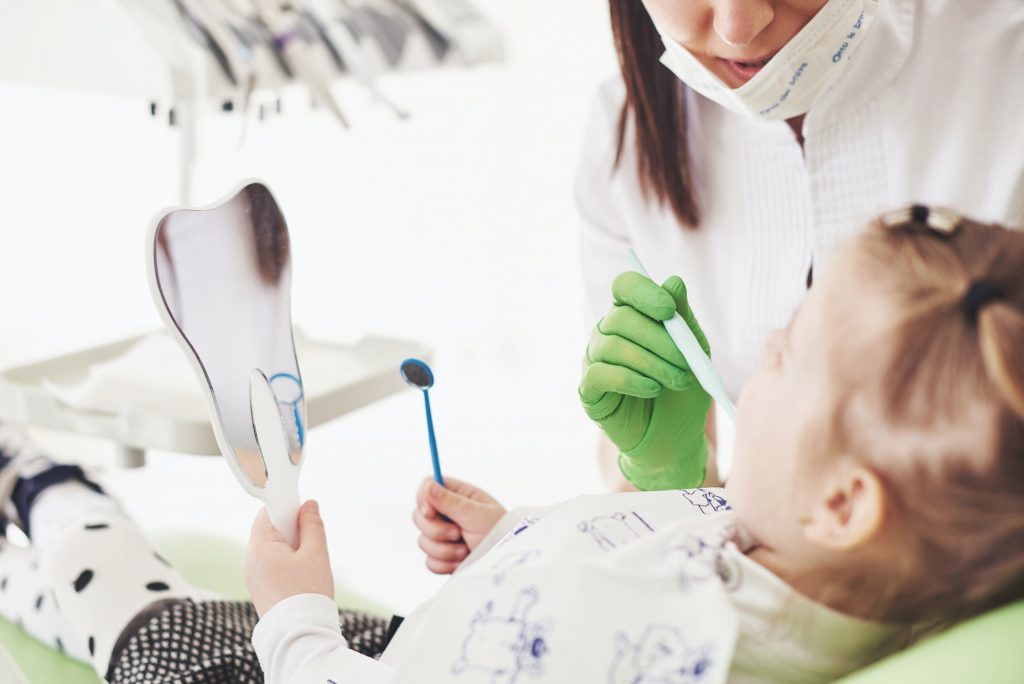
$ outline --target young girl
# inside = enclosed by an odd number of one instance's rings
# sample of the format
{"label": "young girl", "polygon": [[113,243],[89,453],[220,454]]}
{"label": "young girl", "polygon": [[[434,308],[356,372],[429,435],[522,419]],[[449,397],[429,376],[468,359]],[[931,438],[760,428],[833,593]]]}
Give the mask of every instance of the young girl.
{"label": "young girl", "polygon": [[[18,518],[31,534],[43,577],[69,626],[66,641],[87,644],[94,666],[112,682],[260,681],[254,651],[270,683],[494,682],[825,682],[853,671],[907,643],[911,627],[935,629],[1024,596],[1024,266],[1024,234],[917,207],[883,219],[832,258],[789,327],[767,342],[760,369],[741,394],[734,469],[725,491],[705,489],[582,497],[550,508],[506,514],[496,501],[470,485],[422,486],[415,518],[431,570],[456,573],[434,599],[407,618],[381,656],[347,624],[338,624],[322,522],[312,502],[301,510],[299,549],[288,547],[262,513],[254,525],[245,569],[255,607],[202,598],[153,556],[135,528],[100,494],[75,481],[40,486],[49,467],[23,468],[14,495]],[[0,555],[5,573],[23,551],[8,547]],[[249,645],[243,641],[256,611],[261,617]],[[33,581],[27,569],[6,581]],[[14,602],[0,593],[7,616]]]}

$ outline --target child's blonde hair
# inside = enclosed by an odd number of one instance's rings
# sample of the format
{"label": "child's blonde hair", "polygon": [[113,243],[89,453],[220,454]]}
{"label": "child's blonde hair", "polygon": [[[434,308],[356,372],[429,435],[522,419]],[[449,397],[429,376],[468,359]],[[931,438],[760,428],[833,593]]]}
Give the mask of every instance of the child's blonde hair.
{"label": "child's blonde hair", "polygon": [[[841,389],[825,430],[832,451],[855,459],[876,473],[886,489],[885,547],[893,549],[892,557],[875,560],[874,582],[865,580],[871,573],[849,573],[860,578],[865,616],[888,621],[945,624],[1024,597],[1024,233],[962,219],[952,214],[919,206],[881,219],[852,245],[849,255],[861,288],[850,296],[863,299],[856,306],[883,306],[886,325],[857,340],[856,323],[835,335],[837,383]],[[888,573],[881,583],[877,577],[880,566]]]}

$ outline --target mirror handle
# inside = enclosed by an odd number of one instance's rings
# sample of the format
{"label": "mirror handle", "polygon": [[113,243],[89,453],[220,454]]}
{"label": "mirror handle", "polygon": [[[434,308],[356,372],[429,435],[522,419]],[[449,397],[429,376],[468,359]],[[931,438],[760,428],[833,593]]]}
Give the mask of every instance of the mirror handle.
{"label": "mirror handle", "polygon": [[291,547],[297,549],[299,543],[297,522],[299,510],[301,506],[299,499],[297,487],[293,487],[290,492],[279,487],[268,490],[268,495],[265,501],[271,521]]}
{"label": "mirror handle", "polygon": [[266,487],[260,491],[260,497],[266,505],[271,520],[277,530],[294,549],[298,546],[297,516],[301,503],[298,490],[298,476],[301,468],[291,462],[286,428],[281,418],[277,400],[266,376],[258,369],[253,369],[250,379],[250,409],[258,445],[267,473]]}

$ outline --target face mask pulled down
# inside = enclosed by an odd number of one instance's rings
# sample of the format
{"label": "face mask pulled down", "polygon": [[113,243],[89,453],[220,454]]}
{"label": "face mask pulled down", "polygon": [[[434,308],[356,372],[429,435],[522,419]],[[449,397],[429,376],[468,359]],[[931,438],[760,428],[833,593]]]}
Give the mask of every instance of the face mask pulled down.
{"label": "face mask pulled down", "polygon": [[806,114],[840,78],[873,22],[878,8],[878,0],[829,0],[808,24],[795,36],[748,82],[736,89],[729,88],[685,48],[658,27],[666,50],[660,61],[689,87],[711,100],[731,110],[766,120],[782,120]]}

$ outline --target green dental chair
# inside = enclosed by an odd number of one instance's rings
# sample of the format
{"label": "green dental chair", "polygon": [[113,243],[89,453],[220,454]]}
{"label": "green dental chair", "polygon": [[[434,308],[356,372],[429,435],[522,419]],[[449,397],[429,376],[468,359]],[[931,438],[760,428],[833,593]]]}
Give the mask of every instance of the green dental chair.
{"label": "green dental chair", "polygon": [[[842,680],[843,684],[1024,684],[1024,602],[1018,602],[967,622],[915,645]],[[190,535],[161,536],[156,543],[162,553],[194,584],[232,598],[245,598],[241,571],[242,548],[220,539]],[[72,660],[26,634],[10,623],[0,619],[0,646],[7,650],[23,673],[26,684],[101,684],[101,680],[87,666]],[[389,612],[340,589],[337,598],[340,606],[384,615]],[[22,684],[16,679],[9,683],[0,669],[0,680],[5,684]]]}
{"label": "green dental chair", "polygon": [[940,684],[944,683],[1011,684],[1024,684],[1024,602],[1017,602],[956,626],[946,632],[925,640],[907,649],[841,680],[842,684]]}

